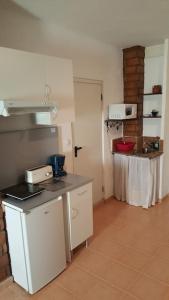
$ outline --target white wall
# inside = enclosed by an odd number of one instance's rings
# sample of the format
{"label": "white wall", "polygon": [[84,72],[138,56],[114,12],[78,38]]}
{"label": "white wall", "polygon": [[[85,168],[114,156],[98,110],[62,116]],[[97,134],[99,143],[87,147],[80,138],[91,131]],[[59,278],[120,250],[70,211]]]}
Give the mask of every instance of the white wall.
{"label": "white wall", "polygon": [[[169,151],[168,153],[169,145],[169,124],[168,120],[169,112],[169,55],[169,41],[167,38],[163,45],[152,46],[146,48],[146,58],[145,63],[147,63],[146,67],[151,69],[147,73],[145,77],[145,91],[149,92],[152,85],[157,83],[162,85],[162,96],[159,94],[157,99],[156,96],[152,96],[148,97],[148,103],[146,103],[147,107],[152,105],[160,111],[162,116],[161,120],[155,120],[153,125],[152,120],[144,120],[144,127],[146,121],[147,121],[147,129],[144,128],[144,136],[145,133],[156,136],[154,135],[158,134],[164,141],[164,153],[162,157],[161,155],[160,162],[160,198],[165,197],[169,192],[169,186],[168,182],[169,174]],[[161,123],[158,128],[157,124]]]}
{"label": "white wall", "polygon": [[[108,103],[117,103],[123,101],[123,85],[122,62],[122,51],[118,49],[89,38],[66,31],[51,24],[43,24],[32,16],[21,9],[16,7],[15,8],[13,3],[11,6],[0,11],[0,46],[19,49],[61,57],[71,58],[73,62],[73,72],[75,77],[85,78],[99,80],[103,80],[104,110],[104,114],[107,118],[107,109]],[[114,132],[108,137],[105,129],[104,138],[104,168],[105,196],[106,198],[112,195],[113,190],[112,167],[112,155],[110,151],[110,139],[115,136],[117,132]],[[116,135],[121,135],[120,130]]]}
{"label": "white wall", "polygon": [[168,119],[169,115],[169,39],[165,39],[164,50],[164,72],[163,91],[163,107],[162,111],[163,117],[162,127],[162,131],[161,135],[164,140],[164,149],[163,162],[163,166],[161,170],[162,179],[161,196],[162,197],[166,196],[169,192],[169,181],[168,183],[169,177],[169,123]]}

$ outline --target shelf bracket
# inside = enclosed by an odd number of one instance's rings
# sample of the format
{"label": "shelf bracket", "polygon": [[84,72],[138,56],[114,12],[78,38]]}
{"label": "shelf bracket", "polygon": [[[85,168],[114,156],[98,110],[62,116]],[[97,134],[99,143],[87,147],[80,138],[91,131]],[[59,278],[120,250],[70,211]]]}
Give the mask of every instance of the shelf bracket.
{"label": "shelf bracket", "polygon": [[111,128],[116,128],[116,130],[119,130],[119,127],[122,126],[123,122],[122,120],[114,120],[108,119],[104,121],[105,124],[107,128],[107,131],[108,133]]}

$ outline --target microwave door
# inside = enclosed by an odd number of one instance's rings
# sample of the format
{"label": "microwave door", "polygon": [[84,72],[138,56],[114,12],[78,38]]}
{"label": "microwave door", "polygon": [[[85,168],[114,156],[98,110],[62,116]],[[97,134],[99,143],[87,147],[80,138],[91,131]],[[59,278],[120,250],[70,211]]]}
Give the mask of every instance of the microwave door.
{"label": "microwave door", "polygon": [[129,116],[133,115],[132,114],[132,107],[126,107],[125,109],[125,113],[126,117]]}

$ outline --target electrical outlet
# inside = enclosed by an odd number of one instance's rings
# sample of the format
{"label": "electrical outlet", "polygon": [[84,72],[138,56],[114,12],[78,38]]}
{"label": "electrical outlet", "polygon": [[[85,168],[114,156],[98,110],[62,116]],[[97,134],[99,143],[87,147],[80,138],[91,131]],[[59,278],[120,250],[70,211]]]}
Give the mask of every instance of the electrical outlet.
{"label": "electrical outlet", "polygon": [[51,132],[51,133],[55,133],[56,132],[56,128],[52,127],[54,128],[50,128]]}

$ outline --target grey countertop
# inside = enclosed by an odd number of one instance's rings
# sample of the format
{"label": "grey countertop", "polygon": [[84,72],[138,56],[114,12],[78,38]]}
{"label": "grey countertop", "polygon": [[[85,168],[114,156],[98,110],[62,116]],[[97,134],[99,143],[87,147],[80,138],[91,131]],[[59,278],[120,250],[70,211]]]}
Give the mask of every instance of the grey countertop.
{"label": "grey countertop", "polygon": [[86,184],[93,181],[93,179],[77,175],[69,174],[68,175],[61,177],[61,181],[57,189],[56,187],[57,183],[50,183],[50,181],[41,183],[41,185],[45,187],[48,190],[45,190],[41,193],[40,194],[28,199],[23,201],[15,199],[11,197],[4,198],[2,202],[3,204],[13,208],[21,212],[27,212],[32,209],[43,204],[60,196],[67,193],[68,192]]}

